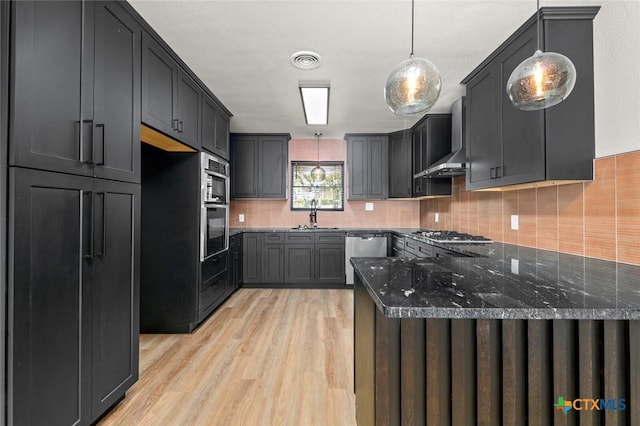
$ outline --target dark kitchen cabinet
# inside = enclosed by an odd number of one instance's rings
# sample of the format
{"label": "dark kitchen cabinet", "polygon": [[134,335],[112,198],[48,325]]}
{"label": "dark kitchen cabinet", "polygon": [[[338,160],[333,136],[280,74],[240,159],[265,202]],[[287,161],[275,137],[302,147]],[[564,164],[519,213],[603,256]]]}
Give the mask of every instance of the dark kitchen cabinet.
{"label": "dark kitchen cabinet", "polygon": [[198,84],[188,75],[165,49],[148,34],[144,32],[142,46],[142,122],[171,137],[196,149],[200,149],[200,124],[201,90]]}
{"label": "dark kitchen cabinet", "polygon": [[305,283],[310,284],[314,281],[315,275],[315,247],[313,243],[307,244],[285,244],[285,282],[290,283]]}
{"label": "dark kitchen cabinet", "polygon": [[285,283],[304,283],[309,284],[313,283],[315,276],[315,251],[314,236],[312,232],[293,232],[285,234]]}
{"label": "dark kitchen cabinet", "polygon": [[200,129],[199,125],[200,119],[201,95],[201,90],[197,84],[180,68],[178,73],[177,96],[177,117],[179,117],[177,125],[178,139],[194,148],[200,148],[200,140],[199,135]]}
{"label": "dark kitchen cabinet", "polygon": [[112,2],[29,2],[13,2],[14,11],[12,73],[12,113],[10,163],[14,165],[140,183],[140,134],[140,27],[120,3]]}
{"label": "dark kitchen cabinet", "polygon": [[[414,126],[412,131],[413,169],[414,175],[424,170],[429,166],[451,152],[451,114],[428,114]],[[428,196],[451,195],[451,178],[434,178],[420,177],[418,178],[413,178],[413,196]]]}
{"label": "dark kitchen cabinet", "polygon": [[593,179],[593,159],[595,155],[594,115],[593,56],[593,34],[592,21],[598,11],[598,7],[567,8],[541,8],[541,34],[544,50],[562,53],[570,58],[575,65],[578,77],[573,91],[565,101],[548,109],[537,111],[520,111],[512,106],[505,89],[509,76],[519,63],[533,54],[536,49],[537,29],[535,15],[524,24],[463,81],[467,86],[467,160],[466,189],[480,189],[531,184],[544,181],[567,182]]}
{"label": "dark kitchen cabinet", "polygon": [[349,188],[348,199],[353,200],[378,199],[387,199],[389,194],[388,135],[384,134],[348,134],[344,136],[347,141],[347,159]]}
{"label": "dark kitchen cabinet", "polygon": [[331,243],[317,243],[315,246],[315,270],[316,268],[315,280],[317,284],[345,284],[345,247],[344,243],[333,244]]}
{"label": "dark kitchen cabinet", "polygon": [[413,175],[412,170],[412,136],[411,131],[405,130],[389,134],[389,198],[412,198]]}
{"label": "dark kitchen cabinet", "polygon": [[223,252],[205,259],[201,264],[201,270],[200,291],[198,297],[198,321],[201,322],[219,306],[230,293],[228,266],[228,251]]}
{"label": "dark kitchen cabinet", "polygon": [[281,283],[285,281],[285,258],[284,233],[263,233],[262,258],[262,283]]}
{"label": "dark kitchen cabinet", "polygon": [[243,284],[251,284],[260,283],[262,280],[262,233],[254,232],[243,233],[242,252],[242,263],[243,267],[242,280]]}
{"label": "dark kitchen cabinet", "polygon": [[225,159],[229,159],[229,118],[217,105],[213,99],[203,92],[201,107],[201,140],[202,148],[207,150]]}
{"label": "dark kitchen cabinet", "polygon": [[242,270],[243,266],[242,261],[242,245],[243,239],[242,234],[238,234],[230,236],[229,263],[229,284],[230,286],[229,293],[231,293],[240,287],[242,283]]}
{"label": "dark kitchen cabinet", "polygon": [[285,134],[231,134],[231,195],[232,199],[253,198],[286,199],[287,195],[288,143],[291,135]]}
{"label": "dark kitchen cabinet", "polygon": [[10,291],[10,329],[9,353],[8,414],[15,424],[89,424],[111,407],[138,378],[138,283],[140,185],[17,168],[11,168],[11,208],[8,224],[12,230],[9,243]]}
{"label": "dark kitchen cabinet", "polygon": [[105,412],[121,398],[138,378],[138,336],[139,324],[138,315],[139,295],[140,185],[104,180],[93,179],[94,217],[92,223],[94,228],[92,269],[91,308],[92,312],[91,325],[91,346],[92,420]]}

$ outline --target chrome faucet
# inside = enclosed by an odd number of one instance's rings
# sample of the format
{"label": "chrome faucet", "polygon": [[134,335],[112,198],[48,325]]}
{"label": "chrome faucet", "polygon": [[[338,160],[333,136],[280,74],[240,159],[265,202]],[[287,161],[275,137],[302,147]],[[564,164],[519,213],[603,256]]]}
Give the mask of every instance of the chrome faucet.
{"label": "chrome faucet", "polygon": [[310,215],[309,213],[311,227],[316,228],[317,228],[317,203],[314,197],[311,202],[311,210]]}

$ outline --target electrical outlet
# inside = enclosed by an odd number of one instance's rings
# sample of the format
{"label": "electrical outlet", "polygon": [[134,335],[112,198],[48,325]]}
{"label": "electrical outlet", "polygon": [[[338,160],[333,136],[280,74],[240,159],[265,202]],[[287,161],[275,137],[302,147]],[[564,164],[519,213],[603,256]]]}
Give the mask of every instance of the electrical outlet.
{"label": "electrical outlet", "polygon": [[518,215],[511,215],[511,230],[518,230],[519,228],[519,224]]}
{"label": "electrical outlet", "polygon": [[239,214],[238,221],[241,223],[245,222],[245,215],[243,214]]}
{"label": "electrical outlet", "polygon": [[374,209],[374,203],[370,202],[366,202],[368,203],[365,203],[365,211],[373,211]]}
{"label": "electrical outlet", "polygon": [[439,222],[439,213],[436,212],[435,215],[435,221],[436,223]]}
{"label": "electrical outlet", "polygon": [[511,259],[511,272],[514,274],[519,274],[519,260],[517,259]]}

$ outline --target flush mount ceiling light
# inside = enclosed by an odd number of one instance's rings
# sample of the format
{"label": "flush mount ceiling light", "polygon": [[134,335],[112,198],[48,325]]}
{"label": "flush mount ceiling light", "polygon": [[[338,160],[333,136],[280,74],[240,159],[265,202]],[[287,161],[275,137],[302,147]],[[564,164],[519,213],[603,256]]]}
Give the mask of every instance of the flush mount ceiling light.
{"label": "flush mount ceiling light", "polygon": [[570,94],[574,87],[576,79],[576,68],[570,59],[561,54],[553,52],[541,52],[540,47],[540,15],[539,0],[537,0],[537,15],[536,19],[537,31],[537,49],[535,53],[516,67],[510,76],[506,87],[507,93],[514,107],[528,111],[544,109],[555,105],[563,101]]}
{"label": "flush mount ceiling light", "polygon": [[299,51],[292,54],[290,58],[290,63],[295,67],[302,70],[310,70],[318,68],[321,64],[321,57],[318,53],[311,51]]}
{"label": "flush mount ceiling light", "polygon": [[317,137],[317,160],[316,167],[313,168],[310,173],[312,180],[316,185],[323,181],[324,181],[326,174],[325,170],[320,166],[319,159],[319,138],[323,135],[321,132],[317,132],[313,135]]}
{"label": "flush mount ceiling light", "polygon": [[393,69],[386,82],[384,93],[386,101],[389,107],[396,115],[408,116],[428,111],[438,99],[441,88],[441,79],[438,69],[428,60],[414,57],[413,49],[414,45],[414,0],[412,0],[411,37],[411,52],[409,58]]}
{"label": "flush mount ceiling light", "polygon": [[305,83],[301,82],[299,86],[302,101],[306,124],[311,125],[328,125],[329,92],[330,86],[327,82],[309,82]]}

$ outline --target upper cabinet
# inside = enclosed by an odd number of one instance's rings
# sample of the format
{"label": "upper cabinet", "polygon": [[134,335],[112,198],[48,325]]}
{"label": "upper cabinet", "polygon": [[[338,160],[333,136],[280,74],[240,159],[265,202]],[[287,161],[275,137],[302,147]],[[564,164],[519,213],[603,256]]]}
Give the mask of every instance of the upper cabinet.
{"label": "upper cabinet", "polygon": [[203,93],[202,99],[201,110],[202,117],[201,122],[201,140],[202,148],[207,150],[226,159],[229,159],[229,118],[206,93]]}
{"label": "upper cabinet", "polygon": [[258,198],[281,199],[287,198],[288,141],[291,139],[289,134],[231,134],[231,198],[235,199],[242,198]]}
{"label": "upper cabinet", "polygon": [[412,170],[412,134],[410,130],[403,130],[389,134],[389,198],[410,198],[412,195],[413,175]]}
{"label": "upper cabinet", "polygon": [[11,165],[140,183],[140,27],[118,2],[14,2],[14,30],[12,36],[12,106],[10,140]]}
{"label": "upper cabinet", "polygon": [[565,101],[548,109],[537,111],[521,111],[513,107],[506,92],[506,84],[511,73],[523,60],[531,56],[537,48],[537,30],[535,16],[531,18],[469,75],[463,81],[467,86],[467,159],[466,186],[467,190],[510,186],[539,184],[543,181],[564,182],[593,179],[593,159],[595,155],[593,62],[593,34],[592,21],[598,11],[598,7],[541,8],[541,34],[543,50],[561,53],[570,58],[576,67],[577,79],[573,91]]}
{"label": "upper cabinet", "polygon": [[389,173],[388,156],[389,152],[388,135],[384,134],[349,134],[345,135],[347,142],[347,160],[349,188],[348,189],[348,200],[381,199],[387,199],[389,195]]}
{"label": "upper cabinet", "polygon": [[150,35],[144,32],[142,52],[142,122],[154,129],[195,149],[204,149],[229,160],[229,115],[223,107],[215,101],[211,95],[196,82],[174,56]]}
{"label": "upper cabinet", "polygon": [[[451,114],[428,114],[414,126],[412,131],[413,155],[413,173],[414,175],[424,170],[429,166],[451,152],[451,133],[452,127]],[[413,179],[413,196],[434,196],[451,195],[451,178],[435,178],[421,177]]]}

